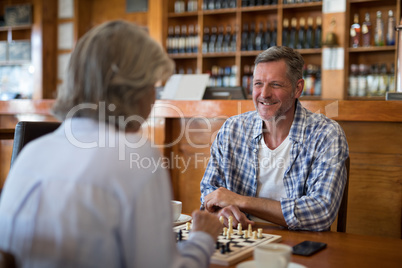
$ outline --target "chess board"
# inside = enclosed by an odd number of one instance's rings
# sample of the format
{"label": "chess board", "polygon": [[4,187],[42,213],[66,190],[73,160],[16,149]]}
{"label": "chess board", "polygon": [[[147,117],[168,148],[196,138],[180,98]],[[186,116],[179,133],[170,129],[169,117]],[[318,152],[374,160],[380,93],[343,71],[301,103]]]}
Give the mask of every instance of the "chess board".
{"label": "chess board", "polygon": [[[232,265],[237,263],[253,255],[254,248],[259,245],[275,242],[280,242],[282,238],[281,236],[262,233],[263,237],[261,238],[254,239],[251,237],[246,239],[241,236],[237,234],[237,230],[234,230],[234,234],[231,235],[231,239],[229,240],[221,234],[218,238],[217,242],[218,241],[215,252],[211,258],[211,263],[226,266]],[[186,231],[186,226],[185,224],[178,226],[172,228],[177,235],[181,229],[182,231],[182,241],[187,240],[190,231]],[[222,246],[226,247],[228,242],[230,242],[230,251],[222,253]]]}

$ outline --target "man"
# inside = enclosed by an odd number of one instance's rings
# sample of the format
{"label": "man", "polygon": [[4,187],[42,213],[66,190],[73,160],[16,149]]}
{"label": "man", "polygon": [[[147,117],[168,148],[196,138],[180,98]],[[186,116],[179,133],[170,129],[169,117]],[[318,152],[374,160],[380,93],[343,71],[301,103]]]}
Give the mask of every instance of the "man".
{"label": "man", "polygon": [[341,127],[334,121],[320,114],[315,114],[302,107],[298,99],[302,93],[304,85],[302,74],[304,61],[299,53],[287,47],[272,47],[256,56],[253,83],[253,100],[256,110],[229,118],[221,128],[211,148],[211,157],[201,183],[201,201],[206,210],[226,217],[233,216],[235,226],[239,221],[243,225],[263,220],[278,224],[288,228],[319,231],[328,230],[336,217],[342,197],[347,175],[344,163],[348,156],[348,147],[345,135]]}

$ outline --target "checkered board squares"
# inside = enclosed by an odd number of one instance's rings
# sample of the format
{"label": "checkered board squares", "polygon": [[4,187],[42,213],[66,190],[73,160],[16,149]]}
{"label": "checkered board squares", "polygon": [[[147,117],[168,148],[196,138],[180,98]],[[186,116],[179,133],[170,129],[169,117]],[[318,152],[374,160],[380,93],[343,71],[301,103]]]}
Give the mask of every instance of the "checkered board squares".
{"label": "checkered board squares", "polygon": [[[275,242],[280,242],[282,238],[281,236],[268,234],[263,233],[263,237],[255,239],[251,238],[252,237],[245,239],[236,234],[238,230],[234,230],[234,234],[232,234],[230,240],[226,239],[226,236],[220,235],[217,240],[219,243],[219,249],[216,249],[214,253],[211,258],[211,263],[226,266],[232,265],[237,263],[253,255],[254,248],[259,245]],[[174,228],[173,230],[178,234],[181,229],[182,231],[182,240],[187,240],[190,231],[186,231],[186,225],[181,225]],[[228,242],[230,242],[230,252],[221,253],[222,246],[226,247]]]}

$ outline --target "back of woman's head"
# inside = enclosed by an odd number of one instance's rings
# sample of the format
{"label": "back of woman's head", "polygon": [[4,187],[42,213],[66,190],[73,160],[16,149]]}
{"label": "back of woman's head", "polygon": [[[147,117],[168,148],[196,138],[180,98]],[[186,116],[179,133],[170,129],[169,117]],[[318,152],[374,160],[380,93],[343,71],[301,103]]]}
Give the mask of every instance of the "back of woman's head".
{"label": "back of woman's head", "polygon": [[[154,98],[152,91],[156,82],[167,79],[172,73],[174,69],[174,63],[167,55],[159,44],[154,41],[142,27],[123,21],[111,21],[98,26],[86,33],[78,42],[76,47],[72,53],[67,73],[65,86],[60,88],[53,111],[54,115],[61,120],[71,117],[87,117],[108,122],[109,118],[113,117],[113,123],[119,128],[127,127],[120,124],[116,117],[125,118],[132,116],[148,117],[148,107],[144,107],[144,97]],[[150,106],[153,101],[146,104]]]}

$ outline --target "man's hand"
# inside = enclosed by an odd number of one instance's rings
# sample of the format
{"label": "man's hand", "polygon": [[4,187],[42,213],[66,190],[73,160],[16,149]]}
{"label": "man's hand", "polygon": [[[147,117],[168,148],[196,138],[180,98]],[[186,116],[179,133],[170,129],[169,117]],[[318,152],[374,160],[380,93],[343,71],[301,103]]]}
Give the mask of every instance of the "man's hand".
{"label": "man's hand", "polygon": [[195,231],[202,231],[207,233],[211,235],[215,241],[222,230],[222,225],[216,217],[216,216],[205,211],[201,211],[197,210],[192,213],[193,221],[193,225],[192,230]]}
{"label": "man's hand", "polygon": [[204,204],[205,208],[208,212],[215,212],[221,209],[230,205],[234,205],[238,206],[237,202],[241,199],[242,196],[235,193],[223,187],[221,187],[216,190],[205,196],[204,200]]}
{"label": "man's hand", "polygon": [[233,205],[230,205],[220,210],[217,214],[218,217],[223,216],[224,220],[224,225],[228,227],[228,219],[231,215],[233,218],[233,228],[237,228],[238,223],[241,223],[242,227],[245,229],[247,228],[248,224],[250,224],[254,225],[254,222],[249,220],[244,213],[240,211],[238,207]]}

